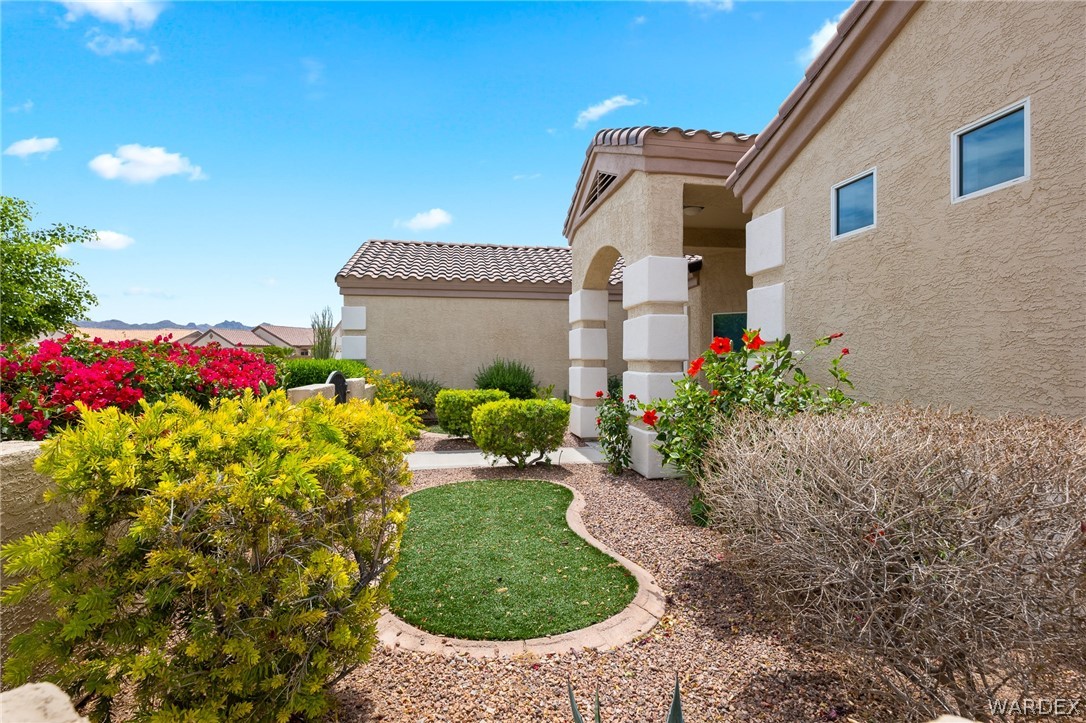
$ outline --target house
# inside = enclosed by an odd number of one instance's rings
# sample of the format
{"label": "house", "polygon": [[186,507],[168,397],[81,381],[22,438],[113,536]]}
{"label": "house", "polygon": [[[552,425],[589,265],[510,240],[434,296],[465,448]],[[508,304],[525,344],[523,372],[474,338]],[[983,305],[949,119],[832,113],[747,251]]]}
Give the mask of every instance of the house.
{"label": "house", "polygon": [[288,346],[294,349],[294,357],[311,357],[314,343],[313,327],[294,327],[262,323],[252,328],[252,332],[264,339],[274,346]]}
{"label": "house", "polygon": [[[363,243],[335,277],[343,299],[340,342],[342,358],[363,359],[373,368],[435,378],[448,387],[473,389],[476,370],[501,356],[531,365],[541,386],[553,385],[558,396],[567,388],[568,372],[564,355],[568,334],[568,304],[573,259],[569,247],[433,243],[410,241],[372,240]],[[618,280],[616,276],[603,306],[617,316],[621,311]],[[616,352],[611,368],[601,370],[603,389],[608,373],[621,374],[620,357]]]}
{"label": "house", "polygon": [[844,331],[851,353],[848,364],[863,399],[970,407],[981,413],[1044,412],[1076,417],[1086,416],[1086,130],[1086,5],[1075,3],[856,2],[842,18],[836,34],[727,181],[753,219],[747,224],[747,272],[754,278],[747,309],[753,324],[800,341],[832,331]]}
{"label": "house", "polygon": [[[196,333],[192,329],[176,328],[148,329],[115,329],[84,326],[76,326],[74,334],[91,340],[98,339],[104,342],[137,341],[152,341],[158,337],[171,337],[170,341],[187,343],[187,339],[195,338]],[[43,338],[59,338],[67,335],[68,331],[59,331],[48,335]]]}
{"label": "house", "polygon": [[[625,390],[646,399],[669,397],[686,361],[707,347],[711,335],[744,325],[762,329],[764,338],[791,336],[798,348],[817,337],[843,330],[852,353],[847,361],[862,399],[971,407],[983,413],[1023,411],[1083,416],[1086,407],[1086,274],[1086,6],[1074,3],[994,3],[874,2],[860,0],[841,18],[836,34],[758,137],[660,127],[605,130],[597,133],[586,154],[564,229],[573,254],[569,356],[573,433],[591,438],[602,365],[612,365],[614,316],[604,311],[610,265],[618,254],[628,259],[623,278]],[[654,432],[638,422],[631,423],[633,467],[650,478],[668,474],[651,448]],[[705,258],[697,287],[686,283],[684,256],[693,253]]]}
{"label": "house", "polygon": [[271,347],[285,347],[294,349],[293,357],[308,357],[312,354],[313,340],[312,328],[283,326],[263,323],[251,329],[233,329],[218,327],[213,327],[185,338],[183,342],[196,346],[205,346],[215,343],[224,348],[238,348],[257,349]]}

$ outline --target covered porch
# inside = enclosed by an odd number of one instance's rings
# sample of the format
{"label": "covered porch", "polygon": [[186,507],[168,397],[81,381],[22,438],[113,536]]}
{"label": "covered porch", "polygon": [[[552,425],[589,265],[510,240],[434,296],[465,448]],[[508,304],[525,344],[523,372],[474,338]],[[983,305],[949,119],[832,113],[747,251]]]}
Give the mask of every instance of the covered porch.
{"label": "covered porch", "polygon": [[[723,183],[753,141],[753,136],[646,126],[598,132],[589,146],[563,231],[573,251],[573,276],[569,307],[569,389],[572,405],[570,431],[583,438],[597,438],[596,392],[607,388],[608,349],[620,349],[624,364],[623,393],[645,401],[673,396],[673,381],[684,373],[689,360],[705,350],[715,334],[735,338],[746,324],[746,298],[752,282],[745,269],[745,226],[750,217]],[[671,476],[652,447],[656,433],[637,419],[631,419],[632,468],[648,478]],[[623,258],[622,303],[625,319],[608,319],[607,298],[608,281],[619,257]]]}

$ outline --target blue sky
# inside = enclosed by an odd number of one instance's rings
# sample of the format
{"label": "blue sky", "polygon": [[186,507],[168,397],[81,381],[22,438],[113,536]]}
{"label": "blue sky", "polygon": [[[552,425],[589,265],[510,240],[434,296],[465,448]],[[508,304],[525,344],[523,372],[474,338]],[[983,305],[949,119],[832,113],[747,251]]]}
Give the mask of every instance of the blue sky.
{"label": "blue sky", "polygon": [[587,145],[598,128],[651,124],[757,133],[800,79],[807,59],[849,3],[720,2],[475,3],[221,2],[2,2],[2,192],[35,203],[38,226],[63,221],[99,231],[99,247],[68,250],[100,301],[91,318],[133,321],[219,322],[223,319],[305,325],[315,310],[341,304],[333,275],[367,238],[545,245],[566,244],[560,231]]}

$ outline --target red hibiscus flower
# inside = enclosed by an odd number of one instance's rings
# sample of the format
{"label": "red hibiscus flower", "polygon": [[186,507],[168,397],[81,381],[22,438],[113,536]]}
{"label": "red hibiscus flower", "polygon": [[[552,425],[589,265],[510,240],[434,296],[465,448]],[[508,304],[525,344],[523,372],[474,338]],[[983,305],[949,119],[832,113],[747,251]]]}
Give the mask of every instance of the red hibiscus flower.
{"label": "red hibiscus flower", "polygon": [[604,392],[601,390],[597,390],[596,395],[597,398],[601,398],[604,396]]}
{"label": "red hibiscus flower", "polygon": [[636,395],[631,393],[629,396],[630,401],[631,400],[635,400],[637,399]]}
{"label": "red hibiscus flower", "polygon": [[833,340],[843,337],[844,333],[840,332],[839,332],[829,335],[828,339],[832,341]]}
{"label": "red hibiscus flower", "polygon": [[848,348],[842,348],[841,353],[842,356],[848,355],[850,353]]}
{"label": "red hibiscus flower", "polygon": [[710,395],[711,397],[715,397],[719,396],[719,390],[714,389],[710,391]]}
{"label": "red hibiscus flower", "polygon": [[601,418],[599,417],[597,417],[595,421],[595,422],[598,427],[601,423]]}
{"label": "red hibiscus flower", "polygon": [[700,371],[705,362],[704,357],[699,357],[692,361],[689,367],[687,374],[692,377],[697,375]]}
{"label": "red hibiscus flower", "polygon": [[714,337],[710,345],[710,349],[716,354],[720,354],[729,353],[731,350],[731,343],[730,338],[720,337]]}
{"label": "red hibiscus flower", "polygon": [[655,410],[650,409],[646,410],[642,417],[642,421],[646,424],[650,426],[655,426],[658,420],[658,416]]}
{"label": "red hibiscus flower", "polygon": [[756,351],[767,343],[760,337],[760,331],[755,331],[752,337],[750,332],[744,333],[743,340],[746,348],[752,351]]}

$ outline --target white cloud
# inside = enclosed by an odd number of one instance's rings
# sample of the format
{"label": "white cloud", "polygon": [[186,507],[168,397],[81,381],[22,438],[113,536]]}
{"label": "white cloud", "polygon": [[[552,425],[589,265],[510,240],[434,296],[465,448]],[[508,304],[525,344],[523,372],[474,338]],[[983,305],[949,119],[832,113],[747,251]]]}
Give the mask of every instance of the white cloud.
{"label": "white cloud", "polygon": [[124,294],[128,296],[142,296],[166,299],[173,299],[174,295],[157,288],[151,288],[139,286],[135,286],[125,289]]}
{"label": "white cloud", "polygon": [[119,54],[144,52],[145,48],[144,44],[134,37],[117,37],[108,35],[95,28],[86,34],[90,39],[85,46],[96,54],[102,56],[107,56]]}
{"label": "white cloud", "polygon": [[59,149],[59,139],[55,137],[45,138],[39,138],[35,136],[31,138],[17,141],[13,143],[4,151],[4,155],[16,156],[24,159],[35,154],[47,154]]}
{"label": "white cloud", "polygon": [[575,128],[582,129],[586,128],[588,124],[597,120],[605,115],[623,107],[639,105],[642,101],[638,99],[631,99],[624,95],[618,95],[607,99],[588,108],[580,112],[574,125]]}
{"label": "white cloud", "polygon": [[539,178],[543,175],[540,173],[534,173],[530,174],[516,174],[511,178],[515,181],[534,180]]}
{"label": "white cloud", "polygon": [[267,287],[275,287],[279,284],[279,280],[274,277],[267,277],[261,280],[261,284]]}
{"label": "white cloud", "polygon": [[151,45],[151,51],[147,57],[145,61],[149,64],[154,64],[160,61],[162,56],[157,46]]}
{"label": "white cloud", "polygon": [[730,12],[734,6],[734,0],[687,0],[690,5],[695,7],[698,11],[707,16],[720,12]]}
{"label": "white cloud", "polygon": [[9,107],[7,111],[14,113],[28,113],[32,111],[34,107],[33,101],[28,99],[22,103]]}
{"label": "white cloud", "polygon": [[164,147],[148,147],[137,144],[127,144],[119,147],[116,154],[102,154],[89,161],[88,167],[101,177],[110,180],[117,179],[132,183],[151,183],[163,177],[175,175],[187,175],[190,181],[207,179],[201,168],[179,153],[168,153]]}
{"label": "white cloud", "polygon": [[134,238],[121,233],[107,230],[100,230],[96,232],[96,240],[84,244],[88,248],[111,250],[121,250],[134,243]]}
{"label": "white cloud", "polygon": [[834,18],[825,20],[823,24],[818,31],[809,36],[809,46],[798,52],[796,56],[797,62],[804,67],[808,66],[819,54],[833,38],[836,33],[836,28],[844,13],[843,12]]}
{"label": "white cloud", "polygon": [[641,15],[635,17],[632,22],[633,25],[641,25],[646,24],[647,20],[646,16]]}
{"label": "white cloud", "polygon": [[311,85],[318,85],[324,83],[324,78],[325,64],[318,60],[313,58],[302,58],[301,63],[304,73],[303,77],[306,84]]}
{"label": "white cloud", "polygon": [[402,222],[398,220],[394,221],[394,226],[398,227],[403,226],[413,231],[430,230],[453,223],[453,217],[443,209],[435,208],[428,211],[419,213],[406,222]]}
{"label": "white cloud", "polygon": [[165,3],[148,0],[89,0],[85,1],[62,1],[68,12],[64,19],[72,23],[87,14],[101,21],[115,24],[126,30],[131,28],[146,29],[151,27],[165,8]]}

